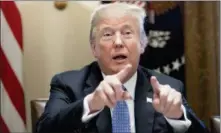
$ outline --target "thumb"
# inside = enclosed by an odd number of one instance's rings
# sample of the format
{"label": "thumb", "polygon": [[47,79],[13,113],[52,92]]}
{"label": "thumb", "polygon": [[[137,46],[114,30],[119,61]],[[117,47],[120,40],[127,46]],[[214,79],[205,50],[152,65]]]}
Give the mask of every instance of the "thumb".
{"label": "thumb", "polygon": [[152,86],[154,91],[154,93],[158,94],[160,91],[160,85],[156,77],[154,76],[152,76],[150,80]]}

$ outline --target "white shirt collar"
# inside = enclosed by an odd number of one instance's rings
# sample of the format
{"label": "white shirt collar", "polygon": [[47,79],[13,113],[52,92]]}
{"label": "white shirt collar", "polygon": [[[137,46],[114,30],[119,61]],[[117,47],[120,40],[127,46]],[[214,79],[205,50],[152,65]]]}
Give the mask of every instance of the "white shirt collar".
{"label": "white shirt collar", "polygon": [[[135,90],[137,79],[137,72],[135,72],[133,76],[127,81],[123,84],[124,86],[130,94],[132,97],[132,99],[135,99]],[[102,71],[102,75],[104,79],[105,75]]]}

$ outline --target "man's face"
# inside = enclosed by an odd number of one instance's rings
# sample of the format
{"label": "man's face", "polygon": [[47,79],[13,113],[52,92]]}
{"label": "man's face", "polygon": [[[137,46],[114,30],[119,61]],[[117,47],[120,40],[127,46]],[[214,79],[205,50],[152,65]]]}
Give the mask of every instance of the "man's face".
{"label": "man's face", "polygon": [[100,66],[103,72],[108,75],[110,74],[114,74],[120,71],[125,65],[130,64],[132,65],[132,71],[136,71],[138,65],[141,52],[140,37],[140,30],[137,19],[134,17],[127,15],[122,17],[116,18],[116,17],[101,19],[98,23],[96,27],[96,34],[94,39],[94,43],[92,45],[92,50],[94,55],[97,59]]}

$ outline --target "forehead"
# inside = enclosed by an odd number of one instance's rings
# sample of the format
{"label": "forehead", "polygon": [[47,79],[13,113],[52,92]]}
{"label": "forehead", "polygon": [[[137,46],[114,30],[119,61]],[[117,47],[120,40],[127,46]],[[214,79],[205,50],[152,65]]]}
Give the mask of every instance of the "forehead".
{"label": "forehead", "polygon": [[97,24],[98,31],[99,30],[101,30],[108,27],[113,28],[120,28],[125,26],[133,28],[136,28],[138,26],[137,19],[135,17],[128,15],[120,17],[111,17],[101,18]]}

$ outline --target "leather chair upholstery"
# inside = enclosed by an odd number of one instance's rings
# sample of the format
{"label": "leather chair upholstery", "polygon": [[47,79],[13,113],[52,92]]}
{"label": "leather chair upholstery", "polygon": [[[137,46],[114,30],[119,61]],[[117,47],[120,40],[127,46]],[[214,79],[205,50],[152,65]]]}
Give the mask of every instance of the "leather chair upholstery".
{"label": "leather chair upholstery", "polygon": [[37,99],[35,100],[31,100],[31,112],[32,126],[32,131],[33,133],[35,132],[36,124],[37,121],[40,117],[44,111],[45,106],[47,101],[49,100],[47,99]]}
{"label": "leather chair upholstery", "polygon": [[220,116],[214,116],[212,117],[211,118],[211,133],[220,133]]}

